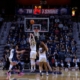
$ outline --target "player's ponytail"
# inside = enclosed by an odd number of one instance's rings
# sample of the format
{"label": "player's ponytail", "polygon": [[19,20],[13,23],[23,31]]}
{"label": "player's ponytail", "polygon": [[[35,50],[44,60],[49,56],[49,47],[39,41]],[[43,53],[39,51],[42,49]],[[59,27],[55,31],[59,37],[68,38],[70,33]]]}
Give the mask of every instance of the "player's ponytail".
{"label": "player's ponytail", "polygon": [[47,46],[43,43],[45,42],[41,42],[39,46],[42,48],[42,54],[45,50],[47,53],[48,49]]}

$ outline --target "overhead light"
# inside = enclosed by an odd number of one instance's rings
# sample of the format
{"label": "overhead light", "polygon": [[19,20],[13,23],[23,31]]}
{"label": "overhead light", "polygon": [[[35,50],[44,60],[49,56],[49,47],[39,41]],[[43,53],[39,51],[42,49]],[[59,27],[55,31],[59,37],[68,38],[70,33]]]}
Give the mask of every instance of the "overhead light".
{"label": "overhead light", "polygon": [[75,10],[72,10],[72,16],[75,16]]}

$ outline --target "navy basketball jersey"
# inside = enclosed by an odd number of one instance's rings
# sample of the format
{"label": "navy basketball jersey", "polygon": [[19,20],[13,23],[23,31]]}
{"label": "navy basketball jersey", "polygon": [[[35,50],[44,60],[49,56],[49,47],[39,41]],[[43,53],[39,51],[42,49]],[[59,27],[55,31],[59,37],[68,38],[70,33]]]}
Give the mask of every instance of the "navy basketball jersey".
{"label": "navy basketball jersey", "polygon": [[15,49],[14,48],[13,55],[12,61],[17,61],[18,59],[17,58],[17,54]]}

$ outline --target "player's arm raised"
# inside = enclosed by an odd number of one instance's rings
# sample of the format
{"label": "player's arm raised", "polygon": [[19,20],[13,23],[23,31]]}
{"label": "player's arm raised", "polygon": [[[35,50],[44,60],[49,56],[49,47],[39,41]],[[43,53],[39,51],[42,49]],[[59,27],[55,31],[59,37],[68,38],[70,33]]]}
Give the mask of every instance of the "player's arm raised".
{"label": "player's arm raised", "polygon": [[33,40],[36,42],[35,39],[35,37],[32,33]]}
{"label": "player's arm raised", "polygon": [[30,32],[29,42],[31,45],[31,34]]}
{"label": "player's arm raised", "polygon": [[33,41],[35,42],[36,45],[36,43],[35,36],[32,34]]}

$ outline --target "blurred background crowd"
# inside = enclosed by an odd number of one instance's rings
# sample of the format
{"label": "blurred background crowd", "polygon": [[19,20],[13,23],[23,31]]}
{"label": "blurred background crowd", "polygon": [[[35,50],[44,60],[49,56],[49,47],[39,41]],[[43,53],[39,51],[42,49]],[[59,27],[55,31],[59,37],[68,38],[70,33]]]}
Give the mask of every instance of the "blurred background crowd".
{"label": "blurred background crowd", "polygon": [[[2,9],[1,7],[0,13],[1,11],[0,20],[0,52],[2,56],[1,55],[0,64],[0,68],[4,70],[8,70],[9,66],[9,62],[8,58],[10,53],[10,49],[11,49],[13,45],[17,45],[19,46],[19,50],[24,49],[26,49],[26,52],[21,57],[22,64],[25,69],[30,67],[30,61],[29,56],[30,52],[29,37],[30,32],[26,32],[25,33],[25,28],[24,26],[26,25],[27,31],[28,31],[32,30],[30,22],[26,20],[26,24],[25,24],[24,23],[25,18],[44,18],[49,18],[49,31],[47,32],[39,32],[39,39],[36,39],[37,45],[40,41],[44,41],[44,43],[48,46],[49,50],[47,53],[47,57],[49,62],[52,68],[53,67],[58,67],[80,68],[80,60],[79,58],[80,54],[78,57],[77,53],[80,52],[80,45],[77,45],[80,43],[78,39],[79,37],[80,39],[80,25],[79,21],[80,13],[77,12],[80,10],[76,7],[66,6],[65,8],[69,9],[70,10],[70,14],[63,14],[63,12],[60,16],[60,14],[47,14],[41,15],[43,14],[36,15],[28,14],[24,15],[14,14],[16,12],[15,9],[16,7],[16,9],[20,8],[24,8],[25,9],[27,7],[27,9],[31,9],[35,7],[31,6],[27,6],[28,5],[21,7],[23,6],[16,5],[18,6],[14,6],[18,3],[16,3],[12,0],[12,2],[10,1],[6,3],[6,5],[1,5]],[[36,21],[36,25],[37,24],[43,23],[40,25],[42,25],[41,30],[46,31],[47,29],[47,21],[45,20],[34,20]],[[64,7],[57,4],[59,6],[53,7],[55,6],[50,6],[42,4],[41,5],[45,8],[44,9],[48,8],[49,9],[55,8],[53,9],[63,8],[64,10]],[[79,15],[76,17],[71,15],[73,9],[74,11],[75,9],[76,13],[74,13]],[[68,4],[69,2],[69,0],[67,0],[68,2],[65,1],[65,3]],[[36,61],[36,65],[38,65],[37,63],[38,57],[37,57]],[[63,63],[64,65],[64,66],[60,64]],[[22,3],[23,5],[26,2]],[[13,7],[11,4],[13,3]],[[8,3],[9,5],[8,7],[7,5]],[[12,6],[12,10],[11,7],[11,5]],[[7,8],[4,8],[5,6]],[[21,2],[19,2],[20,3],[21,5]],[[2,3],[4,3],[3,1]],[[76,10],[78,9],[78,11]],[[37,47],[38,49],[38,46]]]}

